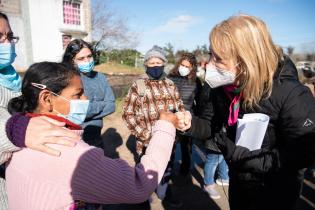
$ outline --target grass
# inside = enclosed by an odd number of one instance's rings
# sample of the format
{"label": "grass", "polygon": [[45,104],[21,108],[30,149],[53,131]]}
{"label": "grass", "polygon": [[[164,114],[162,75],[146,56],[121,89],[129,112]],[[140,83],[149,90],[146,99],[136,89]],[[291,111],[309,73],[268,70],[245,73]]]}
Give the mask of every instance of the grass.
{"label": "grass", "polygon": [[115,112],[119,114],[123,113],[122,112],[123,100],[125,99],[122,97],[118,98],[116,98],[116,102],[115,100],[116,106],[116,111]]}
{"label": "grass", "polygon": [[95,66],[95,70],[96,70],[103,73],[110,74],[117,74],[121,73],[126,74],[143,74],[144,72],[144,68],[136,68],[120,64],[114,63],[105,63]]}

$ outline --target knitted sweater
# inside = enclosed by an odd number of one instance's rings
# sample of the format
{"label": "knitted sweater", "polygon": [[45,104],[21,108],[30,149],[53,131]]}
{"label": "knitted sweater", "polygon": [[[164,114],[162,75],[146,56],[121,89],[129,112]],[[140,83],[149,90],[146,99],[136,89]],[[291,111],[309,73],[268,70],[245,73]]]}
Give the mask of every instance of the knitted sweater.
{"label": "knitted sweater", "polygon": [[134,82],[130,88],[126,97],[124,101],[122,117],[128,128],[134,136],[135,135],[138,141],[136,147],[138,155],[142,153],[142,149],[147,146],[150,140],[152,131],[152,127],[158,119],[160,111],[167,110],[173,112],[179,111],[183,111],[184,107],[183,103],[179,97],[178,91],[174,83],[169,80],[167,82],[165,79],[161,80],[150,80],[152,79],[144,79],[145,89],[145,94],[143,97],[139,95],[139,91],[138,89],[137,82]]}
{"label": "knitted sweater", "polygon": [[[82,141],[78,142],[74,148],[58,145],[48,145],[51,147],[60,151],[62,156],[56,157],[26,148],[14,153],[11,160],[6,169],[6,186],[9,202],[9,206],[11,210],[22,210],[68,209],[77,200],[92,203],[114,204],[117,203],[137,203],[142,202],[147,199],[154,190],[161,179],[168,162],[175,139],[175,129],[173,125],[166,121],[158,120],[154,126],[152,138],[144,156],[142,157],[141,162],[134,167],[129,166],[126,162],[120,159],[111,159],[104,156],[102,150],[88,145]],[[9,128],[13,126],[6,126]]]}
{"label": "knitted sweater", "polygon": [[[7,110],[7,106],[10,99],[16,97],[20,95],[20,93],[14,92],[11,91],[4,87],[0,85],[0,164],[2,164],[6,162],[11,156],[12,152],[19,150],[19,148],[13,145],[7,137],[5,132],[5,128],[7,120],[9,119],[10,115]],[[8,208],[7,199],[5,189],[5,180],[2,178],[0,178],[0,210],[7,210]]]}

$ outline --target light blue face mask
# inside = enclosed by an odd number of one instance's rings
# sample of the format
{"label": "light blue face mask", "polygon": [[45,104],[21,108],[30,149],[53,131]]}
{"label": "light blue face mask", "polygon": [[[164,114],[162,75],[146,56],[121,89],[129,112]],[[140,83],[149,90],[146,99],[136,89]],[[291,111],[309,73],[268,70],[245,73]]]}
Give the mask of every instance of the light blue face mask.
{"label": "light blue face mask", "polygon": [[2,69],[10,65],[14,62],[16,56],[15,49],[15,44],[13,43],[1,43],[0,46],[0,69]]}
{"label": "light blue face mask", "polygon": [[92,61],[84,63],[79,63],[77,64],[78,68],[80,71],[80,72],[84,73],[88,73],[92,71],[94,68],[94,60],[92,60]]}
{"label": "light blue face mask", "polygon": [[[72,99],[70,100],[51,91],[50,92],[56,96],[60,97],[70,103],[70,110],[68,114],[66,114],[68,115],[62,114],[56,110],[53,110],[59,115],[56,115],[64,118],[70,121],[75,124],[79,125],[83,124],[84,121],[86,117],[89,105],[89,100],[74,100]],[[36,83],[31,83],[33,86],[43,90],[47,88],[46,85],[44,85]]]}
{"label": "light blue face mask", "polygon": [[[58,116],[62,117],[74,123],[75,124],[79,125],[83,124],[84,121],[86,117],[89,105],[89,100],[69,100],[61,96],[59,96],[66,100],[70,103],[70,112],[66,115],[59,113],[58,112]],[[56,109],[55,111],[57,112]]]}

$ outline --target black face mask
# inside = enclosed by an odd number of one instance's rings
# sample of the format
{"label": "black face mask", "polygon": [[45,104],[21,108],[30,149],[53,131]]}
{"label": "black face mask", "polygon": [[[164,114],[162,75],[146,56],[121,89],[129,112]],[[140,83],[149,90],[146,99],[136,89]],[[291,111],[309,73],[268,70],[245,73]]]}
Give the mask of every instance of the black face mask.
{"label": "black face mask", "polygon": [[155,79],[159,79],[163,73],[164,71],[164,66],[156,66],[152,67],[146,67],[146,73],[151,76],[151,77]]}

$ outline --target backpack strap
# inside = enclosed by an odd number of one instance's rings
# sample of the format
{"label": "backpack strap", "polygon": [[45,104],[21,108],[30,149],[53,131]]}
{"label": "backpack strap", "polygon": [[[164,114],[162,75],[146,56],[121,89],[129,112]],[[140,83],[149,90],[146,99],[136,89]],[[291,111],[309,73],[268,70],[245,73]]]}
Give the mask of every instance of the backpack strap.
{"label": "backpack strap", "polygon": [[137,79],[136,81],[138,96],[139,94],[141,105],[141,109],[144,115],[144,119],[147,125],[149,125],[150,120],[146,118],[148,117],[147,116],[144,110],[143,102],[145,98],[146,89],[145,80],[144,78],[139,78],[141,79]]}
{"label": "backpack strap", "polygon": [[136,79],[137,91],[138,89],[138,94],[140,97],[144,97],[145,95],[146,87],[145,83],[145,79],[138,79],[137,81]]}
{"label": "backpack strap", "polygon": [[[174,82],[170,79],[169,78],[165,78],[165,82],[166,82],[168,86],[166,88],[168,92],[172,98],[174,102],[175,110],[177,112],[179,111],[179,107],[177,103],[176,104],[175,93],[175,86]],[[170,91],[169,86],[173,86],[174,88],[172,91],[171,89]]]}

